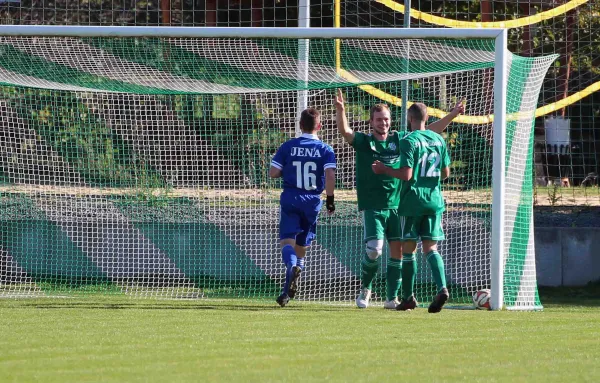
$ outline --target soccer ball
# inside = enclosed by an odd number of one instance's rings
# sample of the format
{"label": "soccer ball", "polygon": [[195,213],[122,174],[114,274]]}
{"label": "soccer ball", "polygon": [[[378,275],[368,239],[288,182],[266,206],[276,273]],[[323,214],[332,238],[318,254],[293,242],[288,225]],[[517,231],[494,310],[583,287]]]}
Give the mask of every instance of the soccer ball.
{"label": "soccer ball", "polygon": [[476,292],[473,296],[473,302],[475,309],[490,310],[491,308],[490,303],[491,291],[488,289],[484,289]]}

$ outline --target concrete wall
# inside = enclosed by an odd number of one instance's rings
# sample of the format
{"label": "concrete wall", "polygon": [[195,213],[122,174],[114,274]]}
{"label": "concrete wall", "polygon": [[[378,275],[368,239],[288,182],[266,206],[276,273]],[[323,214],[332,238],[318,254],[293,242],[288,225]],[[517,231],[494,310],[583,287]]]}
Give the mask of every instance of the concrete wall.
{"label": "concrete wall", "polygon": [[600,228],[548,228],[544,227],[535,229],[536,264],[538,284],[544,286],[581,286],[593,281],[600,281]]}

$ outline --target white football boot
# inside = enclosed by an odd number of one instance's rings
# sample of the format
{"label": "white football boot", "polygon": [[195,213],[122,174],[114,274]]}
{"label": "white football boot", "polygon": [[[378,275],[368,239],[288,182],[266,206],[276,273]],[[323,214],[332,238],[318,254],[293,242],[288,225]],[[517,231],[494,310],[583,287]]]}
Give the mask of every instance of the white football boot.
{"label": "white football boot", "polygon": [[363,288],[360,293],[356,299],[356,304],[358,308],[366,308],[369,306],[369,302],[371,297],[371,290],[366,288]]}
{"label": "white football boot", "polygon": [[386,300],[383,305],[384,308],[394,310],[400,303],[397,297],[392,300]]}

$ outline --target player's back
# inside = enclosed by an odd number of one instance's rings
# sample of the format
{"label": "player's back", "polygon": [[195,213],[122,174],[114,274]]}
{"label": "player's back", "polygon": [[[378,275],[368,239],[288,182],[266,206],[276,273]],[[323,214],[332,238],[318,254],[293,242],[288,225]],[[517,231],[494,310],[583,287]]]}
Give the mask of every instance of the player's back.
{"label": "player's back", "polygon": [[325,187],[325,169],[336,167],[333,149],[328,145],[319,140],[317,136],[305,133],[301,136],[290,140],[284,143],[277,152],[271,164],[282,171],[283,185],[284,193],[311,195],[320,195],[323,191]]}
{"label": "player's back", "polygon": [[446,144],[442,136],[430,130],[418,130],[407,135],[401,144],[402,152],[408,154],[407,165],[413,169],[413,174],[410,180],[402,182],[400,201],[403,215],[411,216],[432,215],[438,214],[444,211],[445,206],[441,191],[442,169],[449,166],[450,161],[447,150]]}

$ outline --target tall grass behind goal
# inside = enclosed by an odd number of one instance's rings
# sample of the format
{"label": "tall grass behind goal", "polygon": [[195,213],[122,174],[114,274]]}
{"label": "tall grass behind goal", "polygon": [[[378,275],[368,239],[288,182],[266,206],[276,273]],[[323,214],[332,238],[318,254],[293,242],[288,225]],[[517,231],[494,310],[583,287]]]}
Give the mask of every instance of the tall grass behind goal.
{"label": "tall grass behind goal", "polygon": [[[298,299],[333,302],[353,300],[360,286],[360,262],[363,252],[361,217],[356,204],[353,149],[337,135],[333,102],[336,88],[343,88],[351,128],[368,133],[368,112],[371,104],[385,102],[391,105],[394,130],[405,131],[406,123],[400,120],[400,83],[409,80],[409,102],[426,102],[432,121],[444,116],[457,100],[467,99],[467,111],[445,134],[452,159],[452,176],[443,184],[448,207],[443,220],[448,239],[441,246],[454,305],[470,303],[473,291],[492,287],[495,308],[533,309],[541,306],[536,289],[532,218],[533,116],[541,84],[553,57],[533,59],[514,56],[505,50],[506,38],[503,30],[473,30],[323,29],[80,27],[0,27],[0,127],[0,297],[61,296],[96,293],[123,294],[139,297],[190,298],[233,297],[276,298],[284,275],[278,244],[278,211],[279,181],[267,178],[270,159],[282,142],[297,135],[298,111],[309,105],[323,111],[321,138],[334,147],[338,159],[336,215],[321,218],[316,241],[310,249]],[[420,257],[417,299],[426,302],[436,293],[426,262]],[[385,284],[383,274],[375,282],[375,299],[382,299]],[[384,273],[387,254],[379,268]]]}

